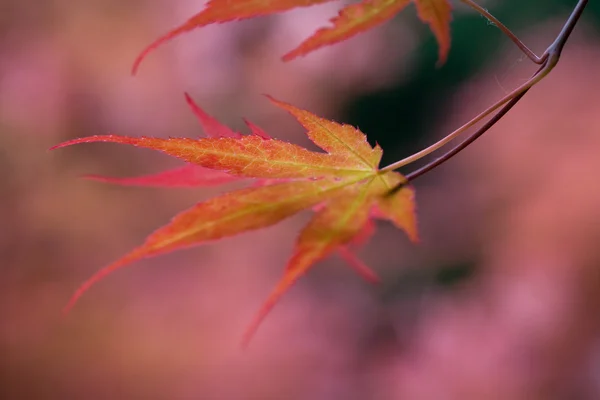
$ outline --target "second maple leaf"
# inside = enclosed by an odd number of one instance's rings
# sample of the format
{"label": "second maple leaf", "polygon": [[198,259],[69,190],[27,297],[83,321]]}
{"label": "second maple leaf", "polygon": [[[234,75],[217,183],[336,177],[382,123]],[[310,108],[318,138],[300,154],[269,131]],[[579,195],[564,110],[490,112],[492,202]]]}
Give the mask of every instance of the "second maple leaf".
{"label": "second maple leaf", "polygon": [[[428,25],[438,41],[439,49],[438,64],[445,63],[450,47],[450,37],[451,5],[449,0],[365,0],[359,3],[349,5],[341,9],[338,16],[331,19],[332,26],[321,28],[297,47],[285,55],[283,59],[288,61],[325,46],[340,42],[389,20],[401,11],[412,2],[416,5],[418,17]],[[209,0],[203,11],[195,15],[183,24],[170,31],[145,48],[134,62],[133,73],[135,74],[144,58],[152,51],[162,44],[182,34],[207,25],[268,15],[300,7],[305,7],[327,2],[331,0]]]}

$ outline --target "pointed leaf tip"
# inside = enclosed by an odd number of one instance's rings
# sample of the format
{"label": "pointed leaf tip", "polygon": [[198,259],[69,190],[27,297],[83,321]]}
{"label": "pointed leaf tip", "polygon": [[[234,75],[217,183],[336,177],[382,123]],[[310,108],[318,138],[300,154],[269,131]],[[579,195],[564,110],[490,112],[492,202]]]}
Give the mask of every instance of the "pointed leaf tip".
{"label": "pointed leaf tip", "polygon": [[270,135],[266,133],[263,129],[259,127],[250,121],[244,118],[244,121],[250,130],[252,134],[257,136],[260,137],[265,140],[269,140],[273,139]]}
{"label": "pointed leaf tip", "polygon": [[148,55],[157,48],[178,36],[181,34],[186,32],[195,28],[195,26],[190,26],[189,21],[188,22],[177,28],[160,37],[153,42],[145,48],[142,51],[135,59],[132,68],[131,73],[134,77],[137,73],[141,64]]}
{"label": "pointed leaf tip", "polygon": [[187,103],[197,118],[206,135],[209,137],[217,138],[228,137],[239,138],[243,136],[239,133],[234,131],[227,126],[221,123],[215,118],[211,116],[198,106],[189,94],[186,92],[184,94]]}
{"label": "pointed leaf tip", "polygon": [[116,135],[112,135],[95,135],[86,137],[71,139],[53,146],[49,149],[50,151],[70,146],[77,144],[97,142],[111,142],[113,141],[118,142],[118,138],[128,139],[125,137],[121,137]]}
{"label": "pointed leaf tip", "polygon": [[271,311],[280,299],[299,278],[304,272],[304,271],[297,270],[297,271],[286,272],[283,278],[278,283],[269,295],[253,318],[243,334],[241,343],[243,348],[247,347],[266,317]]}
{"label": "pointed leaf tip", "polygon": [[440,66],[446,62],[450,48],[451,43],[450,24],[452,17],[452,7],[449,0],[414,0],[419,18],[424,22],[428,24],[436,39],[439,47],[438,54],[438,60],[437,65]]}
{"label": "pointed leaf tip", "polygon": [[73,308],[81,297],[93,286],[116,270],[144,256],[138,249],[136,249],[124,257],[109,265],[101,269],[94,274],[83,283],[77,289],[65,305],[62,312],[65,317]]}

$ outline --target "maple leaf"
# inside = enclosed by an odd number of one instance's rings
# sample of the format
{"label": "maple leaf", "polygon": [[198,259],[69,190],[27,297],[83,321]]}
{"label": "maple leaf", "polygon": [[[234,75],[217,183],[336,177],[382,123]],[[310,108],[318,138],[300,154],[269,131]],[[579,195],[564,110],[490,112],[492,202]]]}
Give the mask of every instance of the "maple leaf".
{"label": "maple leaf", "polygon": [[[344,40],[387,21],[405,8],[410,2],[414,2],[417,8],[417,13],[420,19],[429,25],[439,44],[439,64],[445,63],[450,46],[450,32],[451,10],[450,0],[365,0],[360,3],[347,6],[340,11],[338,16],[331,19],[333,26],[319,29],[315,34],[303,42],[295,49],[283,56],[285,62],[324,46],[333,44]],[[294,8],[310,6],[327,2],[332,0],[209,0],[203,10],[181,25],[172,30],[152,43],[141,52],[134,62],[132,73],[136,73],[141,63],[150,52],[170,40],[182,34],[206,25],[267,15],[289,10]]]}
{"label": "maple leaf", "polygon": [[351,249],[364,243],[374,232],[373,218],[386,219],[405,232],[411,240],[417,241],[417,233],[413,190],[406,187],[390,195],[389,190],[405,179],[400,173],[379,171],[378,166],[383,153],[379,146],[371,147],[364,134],[353,127],[324,119],[285,103],[269,98],[273,103],[289,112],[306,128],[308,137],[325,152],[313,152],[296,145],[275,139],[266,139],[266,133],[257,134],[251,126],[253,134],[246,136],[222,135],[198,139],[176,138],[169,139],[107,135],[87,137],[71,140],[53,147],[57,148],[79,143],[100,142],[120,143],[157,150],[178,158],[202,168],[242,177],[260,179],[259,185],[232,191],[200,203],[174,217],[170,223],[151,234],[142,245],[99,271],[80,286],[65,307],[65,311],[69,310],[83,293],[99,280],[112,272],[142,258],[163,254],[174,250],[205,243],[273,225],[303,210],[315,210],[315,215],[300,234],[283,276],[250,325],[244,336],[244,344],[252,336],[259,324],[285,291],[317,262],[337,251],[361,275],[370,280],[377,280],[373,272],[354,255]]}

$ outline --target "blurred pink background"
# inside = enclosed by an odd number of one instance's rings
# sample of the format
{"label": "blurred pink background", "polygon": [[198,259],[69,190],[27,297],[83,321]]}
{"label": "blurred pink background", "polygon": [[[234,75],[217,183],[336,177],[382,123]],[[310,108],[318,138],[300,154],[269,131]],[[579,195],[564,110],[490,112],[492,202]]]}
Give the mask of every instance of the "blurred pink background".
{"label": "blurred pink background", "polygon": [[[244,132],[243,116],[278,138],[310,146],[299,125],[261,96],[262,92],[337,121],[352,98],[400,84],[411,76],[419,37],[412,24],[389,23],[348,41],[287,64],[279,58],[336,13],[340,4],[332,3],[268,18],[207,27],[182,37],[150,54],[135,78],[128,74],[136,54],[155,38],[201,9],[196,1],[4,1],[0,4],[0,399],[592,399],[600,397],[600,350],[598,318],[600,307],[600,189],[596,172],[600,169],[599,41],[592,27],[582,24],[571,39],[559,67],[483,138],[451,162],[416,183],[422,244],[412,246],[403,234],[384,223],[360,257],[383,276],[383,288],[371,287],[336,258],[323,261],[291,290],[269,316],[246,351],[239,349],[240,334],[281,274],[298,230],[311,214],[305,212],[270,229],[143,261],[114,274],[90,290],[65,320],[59,312],[76,287],[94,271],[128,251],[176,213],[228,188],[194,189],[125,188],[79,179],[83,174],[130,176],[159,171],[178,163],[154,152],[107,144],[83,145],[48,153],[48,147],[70,138],[99,134],[196,137],[202,133],[182,96],[187,90],[202,108],[233,128]],[[495,65],[477,74],[445,99],[444,113],[422,146],[455,129],[530,75],[532,69],[507,42]],[[477,264],[473,276],[448,290],[436,288],[387,298],[384,294],[403,273],[426,273],[430,266],[460,264],[468,260]],[[562,18],[533,27],[523,38],[537,50],[543,49],[560,27]]]}

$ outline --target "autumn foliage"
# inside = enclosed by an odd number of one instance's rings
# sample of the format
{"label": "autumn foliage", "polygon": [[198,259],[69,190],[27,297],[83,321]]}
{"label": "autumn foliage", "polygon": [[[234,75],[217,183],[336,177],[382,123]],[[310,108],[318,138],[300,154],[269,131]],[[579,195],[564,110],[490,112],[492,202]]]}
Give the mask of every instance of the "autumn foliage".
{"label": "autumn foliage", "polygon": [[[429,25],[439,44],[439,64],[445,62],[450,48],[450,34],[451,6],[449,0],[362,0],[364,1],[346,6],[339,11],[339,15],[331,19],[332,26],[321,28],[297,47],[283,56],[283,60],[288,61],[325,46],[340,42],[389,20],[413,2],[416,7],[418,16],[421,20]],[[268,15],[293,9],[299,7],[305,7],[327,2],[331,0],[209,0],[203,10],[181,25],[170,31],[148,46],[137,58],[133,67],[133,73],[135,74],[144,58],[152,51],[162,44],[182,34],[207,25]]]}
{"label": "autumn foliage", "polygon": [[[315,214],[299,235],[282,277],[248,328],[243,340],[247,342],[264,317],[287,289],[316,263],[334,253],[338,254],[354,269],[369,281],[377,281],[377,277],[354,253],[356,247],[366,242],[374,231],[374,219],[387,220],[405,232],[412,241],[418,240],[413,190],[407,185],[397,190],[407,180],[391,168],[379,170],[382,148],[369,145],[364,134],[353,127],[324,119],[280,101],[269,98],[272,103],[288,112],[305,127],[308,137],[323,151],[315,152],[271,137],[259,127],[246,120],[250,135],[243,135],[228,128],[207,114],[186,94],[186,100],[202,125],[206,138],[172,138],[168,139],[109,135],[87,137],[68,141],[53,148],[92,142],[112,142],[157,150],[187,162],[182,167],[156,174],[129,178],[113,178],[91,175],[90,179],[117,184],[170,187],[214,186],[237,180],[248,180],[248,186],[202,202],[174,217],[170,223],[151,234],[144,243],[120,259],[102,269],[81,285],[66,306],[65,311],[71,309],[81,295],[100,279],[118,269],[141,259],[271,226],[303,210],[312,210]],[[429,25],[439,44],[439,63],[446,61],[450,45],[451,6],[449,0],[365,0],[341,9],[338,16],[331,19],[331,26],[320,29],[282,58],[287,61],[327,45],[342,41],[389,20],[413,2],[420,19]],[[134,74],[147,54],[167,41],[181,34],[206,25],[250,18],[323,3],[330,0],[209,0],[203,10],[147,47],[134,62]]]}
{"label": "autumn foliage", "polygon": [[128,184],[168,186],[206,186],[238,179],[254,179],[248,187],[230,192],[198,204],[176,216],[172,221],[149,236],[145,243],[95,274],[78,289],[65,308],[67,312],[82,294],[101,278],[122,267],[140,259],[270,226],[303,210],[314,209],[315,215],[300,233],[282,278],[271,293],[248,329],[243,339],[246,343],[263,318],[285,291],[315,263],[336,252],[367,279],[376,280],[376,276],[353,254],[353,248],[365,242],[373,232],[373,219],[386,219],[405,232],[412,241],[418,240],[413,189],[406,187],[390,195],[390,190],[405,179],[398,172],[382,172],[378,168],[382,155],[381,147],[369,145],[364,134],[355,128],[324,119],[285,103],[270,98],[271,102],[290,113],[303,125],[310,140],[324,151],[318,153],[299,146],[272,138],[255,125],[248,123],[251,135],[242,135],[229,129],[205,113],[187,97],[188,101],[208,136],[199,139],[131,137],[111,135],[85,137],[69,141],[54,147],[58,148],[80,143],[113,142],[157,150],[189,163],[181,168],[143,177],[122,179],[94,177],[104,181]]}
{"label": "autumn foliage", "polygon": [[[304,210],[313,210],[314,216],[299,234],[283,275],[247,329],[244,339],[246,344],[265,316],[287,290],[317,262],[336,253],[367,280],[377,281],[377,277],[355,254],[356,248],[366,242],[374,232],[376,218],[386,220],[405,232],[412,241],[418,241],[414,195],[410,182],[454,156],[492,127],[535,85],[551,72],[558,62],[563,48],[588,2],[579,0],[560,33],[540,57],[535,54],[495,17],[473,0],[461,1],[493,23],[539,68],[532,77],[467,123],[426,149],[380,169],[382,150],[378,145],[371,146],[362,132],[351,126],[337,123],[269,97],[274,105],[288,112],[304,127],[309,138],[322,151],[314,151],[273,138],[259,127],[246,120],[250,134],[246,135],[233,131],[206,113],[186,93],[186,99],[207,135],[201,138],[157,138],[110,135],[92,136],[71,140],[54,147],[58,148],[81,143],[110,142],[157,150],[186,162],[182,167],[156,174],[129,178],[111,178],[92,175],[87,178],[116,184],[173,187],[212,186],[239,180],[247,182],[246,188],[234,190],[200,203],[174,217],[170,223],[151,234],[143,244],[99,271],[81,285],[64,308],[70,310],[82,294],[102,278],[114,271],[141,259],[271,226]],[[446,60],[450,46],[451,6],[449,0],[365,0],[345,7],[331,21],[331,26],[320,29],[296,48],[284,55],[283,60],[290,60],[322,47],[347,39],[388,20],[414,2],[419,19],[428,24],[439,44],[439,64]],[[148,53],[163,43],[181,34],[206,25],[266,15],[325,2],[329,0],[209,0],[203,10],[147,47],[134,62],[134,73]],[[404,176],[394,171],[437,150],[487,117],[487,121],[461,143],[426,165]]]}

